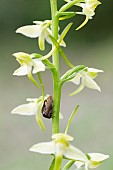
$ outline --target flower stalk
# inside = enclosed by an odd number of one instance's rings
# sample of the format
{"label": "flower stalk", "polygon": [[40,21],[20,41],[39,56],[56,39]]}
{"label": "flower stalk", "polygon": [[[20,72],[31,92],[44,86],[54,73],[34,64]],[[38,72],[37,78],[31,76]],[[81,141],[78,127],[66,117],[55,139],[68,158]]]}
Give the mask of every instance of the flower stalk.
{"label": "flower stalk", "polygon": [[[63,50],[60,46],[66,47],[66,43],[64,41],[65,36],[66,36],[73,24],[72,22],[68,23],[66,27],[63,30],[61,34],[59,34],[59,22],[74,17],[77,15],[85,15],[85,21],[75,30],[81,29],[91,18],[92,20],[95,13],[96,7],[101,3],[97,0],[64,0],[66,3],[58,11],[58,0],[50,0],[51,16],[51,20],[39,21],[33,21],[32,25],[23,26],[17,29],[16,32],[21,34],[30,38],[37,38],[40,51],[44,51],[45,49],[46,42],[52,46],[51,50],[45,55],[34,53],[30,54],[23,52],[19,52],[12,54],[16,59],[20,65],[20,67],[14,71],[13,75],[20,76],[25,76],[27,75],[31,82],[36,86],[41,89],[42,95],[36,98],[28,98],[26,104],[22,104],[18,106],[12,110],[12,114],[17,114],[25,116],[30,116],[34,115],[39,126],[42,131],[46,130],[43,119],[45,118],[49,119],[52,118],[52,129],[51,127],[52,134],[51,136],[52,140],[48,142],[43,142],[33,145],[29,150],[33,152],[44,154],[49,154],[54,157],[51,163],[49,170],[70,170],[71,166],[75,166],[77,170],[82,168],[83,166],[85,170],[96,168],[105,160],[109,158],[109,155],[102,154],[98,153],[90,153],[84,154],[81,150],[74,146],[70,143],[74,138],[67,134],[70,126],[78,110],[79,106],[78,104],[70,116],[64,133],[62,133],[59,127],[59,121],[62,116],[61,111],[60,113],[61,95],[62,87],[64,83],[71,82],[79,86],[76,90],[69,95],[72,96],[79,93],[86,87],[92,89],[97,90],[101,92],[100,88],[94,79],[99,75],[97,74],[103,72],[103,70],[96,69],[94,68],[90,68],[84,65],[80,65],[76,66],[70,62],[68,58]],[[41,72],[47,69],[52,72],[53,84],[53,95],[46,94],[41,74]],[[61,77],[59,66],[59,56],[61,56],[69,67],[69,69]],[[80,11],[71,11],[71,6],[78,6],[80,9]],[[62,163],[65,158],[67,162],[62,169]],[[38,82],[35,78],[34,74],[37,74]],[[52,61],[48,60],[52,56]]]}
{"label": "flower stalk", "polygon": [[[61,91],[60,82],[59,84],[60,79],[59,72],[59,53],[57,49],[55,49],[52,55],[52,58],[53,64],[55,67],[55,69],[53,71],[53,98],[54,98],[53,103],[53,110],[52,127],[52,133],[54,134],[59,132],[59,119],[60,105]],[[52,35],[57,42],[58,39],[58,30],[59,20],[57,14],[57,0],[50,0],[51,8],[52,24]],[[53,49],[54,48],[54,44],[52,44]]]}

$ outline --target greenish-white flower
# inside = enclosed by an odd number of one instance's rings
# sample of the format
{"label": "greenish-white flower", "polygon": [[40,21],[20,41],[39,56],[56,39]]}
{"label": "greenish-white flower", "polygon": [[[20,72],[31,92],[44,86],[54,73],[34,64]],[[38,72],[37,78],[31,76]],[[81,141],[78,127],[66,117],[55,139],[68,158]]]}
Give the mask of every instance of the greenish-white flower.
{"label": "greenish-white flower", "polygon": [[[93,19],[92,18],[95,14],[95,10],[98,5],[102,3],[97,0],[85,0],[84,2],[76,3],[75,1],[75,5],[81,7],[82,8],[82,12],[76,12],[76,13],[81,15],[85,15],[86,17],[85,21],[75,30],[77,30],[81,28],[87,23],[89,19]],[[70,0],[64,0],[67,2],[73,2]]]}
{"label": "greenish-white flower", "polygon": [[44,142],[36,144],[30,148],[30,151],[37,152],[43,154],[51,154],[58,155],[60,157],[64,156],[65,157],[72,160],[76,160],[77,162],[77,160],[82,162],[85,163],[88,161],[87,156],[81,151],[77,148],[70,144],[69,141],[72,141],[73,139],[74,138],[66,134],[61,133],[57,133],[57,134],[52,135],[52,141],[48,142]]}
{"label": "greenish-white flower", "polygon": [[92,19],[92,18],[95,14],[95,10],[98,5],[101,4],[98,0],[85,0],[85,3],[78,3],[75,5],[82,7],[82,12],[76,12],[79,14],[85,15],[88,19]]}
{"label": "greenish-white flower", "polygon": [[45,66],[40,59],[32,58],[35,57],[31,54],[32,55],[22,52],[16,52],[18,53],[14,53],[13,56],[15,56],[17,61],[19,62],[20,66],[17,70],[14,71],[13,75],[22,76],[27,75],[32,73],[34,74],[41,71],[45,71]]}
{"label": "greenish-white flower", "polygon": [[77,85],[80,85],[78,89],[71,94],[69,95],[73,95],[78,93],[82,90],[83,90],[84,87],[86,86],[86,87],[100,91],[102,90],[100,88],[94,80],[94,78],[96,78],[99,72],[103,72],[103,70],[100,70],[92,68],[87,68],[86,70],[82,71],[81,71],[78,73],[77,74],[74,78],[70,80],[72,82]]}
{"label": "greenish-white flower", "polygon": [[[50,44],[52,44],[51,39],[50,41],[49,35],[52,35],[51,24],[52,26],[52,21],[48,20],[43,21],[45,22],[41,21],[36,21],[32,22],[36,25],[31,25],[23,26],[17,29],[16,32],[16,33],[20,33],[28,37],[33,38],[37,38],[38,36],[38,40],[39,48],[42,50],[46,49],[45,48],[45,41],[49,43]],[[62,43],[61,41],[60,45],[65,47],[66,45],[64,41],[62,39]]]}
{"label": "greenish-white flower", "polygon": [[26,100],[30,103],[20,105],[12,110],[12,114],[16,114],[30,116],[35,115],[36,117],[36,121],[37,119],[38,124],[42,130],[46,130],[45,129],[42,119],[42,114],[41,112],[44,100],[48,97],[48,96],[49,95],[45,96],[43,100],[43,97],[41,96],[38,98],[32,98],[34,99],[29,98]]}
{"label": "greenish-white flower", "polygon": [[96,168],[101,165],[103,161],[109,158],[109,155],[107,155],[99,153],[89,153],[87,154],[88,160],[89,161],[85,163],[78,161],[76,161],[75,164],[77,169],[81,169],[83,167],[85,170],[92,169]]}
{"label": "greenish-white flower", "polygon": [[85,0],[85,3],[79,3],[75,5],[82,7],[80,8],[82,8],[82,12],[75,12],[78,14],[85,15],[86,17],[85,21],[77,28],[77,30],[84,26],[88,21],[89,19],[93,19],[92,18],[95,14],[95,10],[98,5],[101,4],[98,0]]}

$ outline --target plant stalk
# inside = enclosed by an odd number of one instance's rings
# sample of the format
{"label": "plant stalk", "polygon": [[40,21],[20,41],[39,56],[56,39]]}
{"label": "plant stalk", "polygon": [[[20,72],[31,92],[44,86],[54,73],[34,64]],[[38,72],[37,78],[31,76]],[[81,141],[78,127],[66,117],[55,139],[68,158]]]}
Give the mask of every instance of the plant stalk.
{"label": "plant stalk", "polygon": [[[53,109],[52,126],[52,133],[55,134],[55,133],[59,133],[59,117],[60,107],[61,91],[60,81],[59,66],[59,53],[57,49],[53,51],[52,57],[52,61],[55,68],[52,70],[53,76]],[[59,19],[57,15],[57,0],[50,0],[51,9],[52,23],[52,35],[57,42],[58,39],[58,31]],[[52,47],[54,47],[54,44],[52,44]]]}

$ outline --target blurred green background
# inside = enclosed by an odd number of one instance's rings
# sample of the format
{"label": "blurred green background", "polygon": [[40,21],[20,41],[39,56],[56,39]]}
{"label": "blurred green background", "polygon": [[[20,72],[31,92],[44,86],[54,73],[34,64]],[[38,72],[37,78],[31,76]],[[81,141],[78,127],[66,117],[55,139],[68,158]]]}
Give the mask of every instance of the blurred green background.
{"label": "blurred green background", "polygon": [[[33,20],[41,20],[50,19],[50,13],[49,0],[0,0],[0,99],[0,166],[0,170],[38,170],[40,169],[47,170],[51,161],[51,157],[29,152],[29,148],[34,144],[43,141],[49,141],[51,134],[51,121],[45,120],[44,119],[47,129],[46,133],[42,133],[37,125],[34,117],[24,117],[17,115],[11,115],[10,112],[15,107],[26,102],[26,97],[38,97],[42,93],[25,77],[20,77],[12,76],[13,71],[18,68],[18,64],[12,54],[15,52],[23,51],[28,53],[39,52],[37,41],[36,39],[30,39],[15,33],[16,29],[21,26],[31,24]],[[113,1],[111,0],[107,1],[103,0],[101,5],[98,8],[94,17],[84,28],[79,31],[73,30],[84,20],[83,16],[78,16],[72,20],[74,23],[73,28],[66,38],[67,47],[65,51],[70,60],[76,65],[81,64],[96,68],[103,69],[104,71],[96,80],[102,90],[102,93],[85,88],[82,93],[72,97],[68,97],[68,94],[74,90],[75,86],[70,83],[65,84],[63,88],[62,96],[61,111],[64,116],[64,120],[61,120],[62,130],[64,132],[69,115],[77,104],[80,104],[80,108],[69,130],[69,134],[75,137],[73,144],[85,152],[98,152],[108,154],[110,155],[110,159],[103,163],[97,170],[113,170]],[[48,71],[42,74],[46,88],[47,94],[52,94],[52,81],[50,72]],[[61,74],[63,74],[68,68],[61,58],[60,62]],[[61,31],[68,22],[61,22]],[[59,0],[59,6],[64,3],[63,0]],[[48,45],[46,49],[50,48]]]}

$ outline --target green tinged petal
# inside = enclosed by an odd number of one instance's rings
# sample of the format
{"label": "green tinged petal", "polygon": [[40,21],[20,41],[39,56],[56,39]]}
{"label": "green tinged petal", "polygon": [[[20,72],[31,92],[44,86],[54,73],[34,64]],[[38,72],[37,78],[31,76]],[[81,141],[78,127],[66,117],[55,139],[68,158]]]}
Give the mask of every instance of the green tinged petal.
{"label": "green tinged petal", "polygon": [[86,25],[89,19],[89,18],[86,17],[85,21],[78,27],[77,26],[76,30],[82,29],[81,28]]}
{"label": "green tinged petal", "polygon": [[82,83],[79,87],[80,88],[78,88],[73,92],[69,94],[69,96],[73,96],[73,95],[77,94],[83,90],[84,86]]}
{"label": "green tinged petal", "polygon": [[37,152],[43,154],[54,154],[55,152],[55,146],[53,142],[54,141],[49,141],[51,142],[45,142],[36,144],[32,146],[29,150],[33,152]]}
{"label": "green tinged petal", "polygon": [[40,50],[44,51],[45,49],[45,32],[44,31],[46,30],[43,30],[40,35],[38,39],[38,42]]}
{"label": "green tinged petal", "polygon": [[42,131],[45,131],[45,126],[42,120],[41,116],[39,116],[39,112],[37,115],[36,113],[36,120],[38,124]]}
{"label": "green tinged petal", "polygon": [[82,151],[75,147],[71,145],[70,144],[64,155],[65,157],[70,159],[78,161],[77,160],[79,161],[86,162],[88,161],[88,160],[86,156]]}

